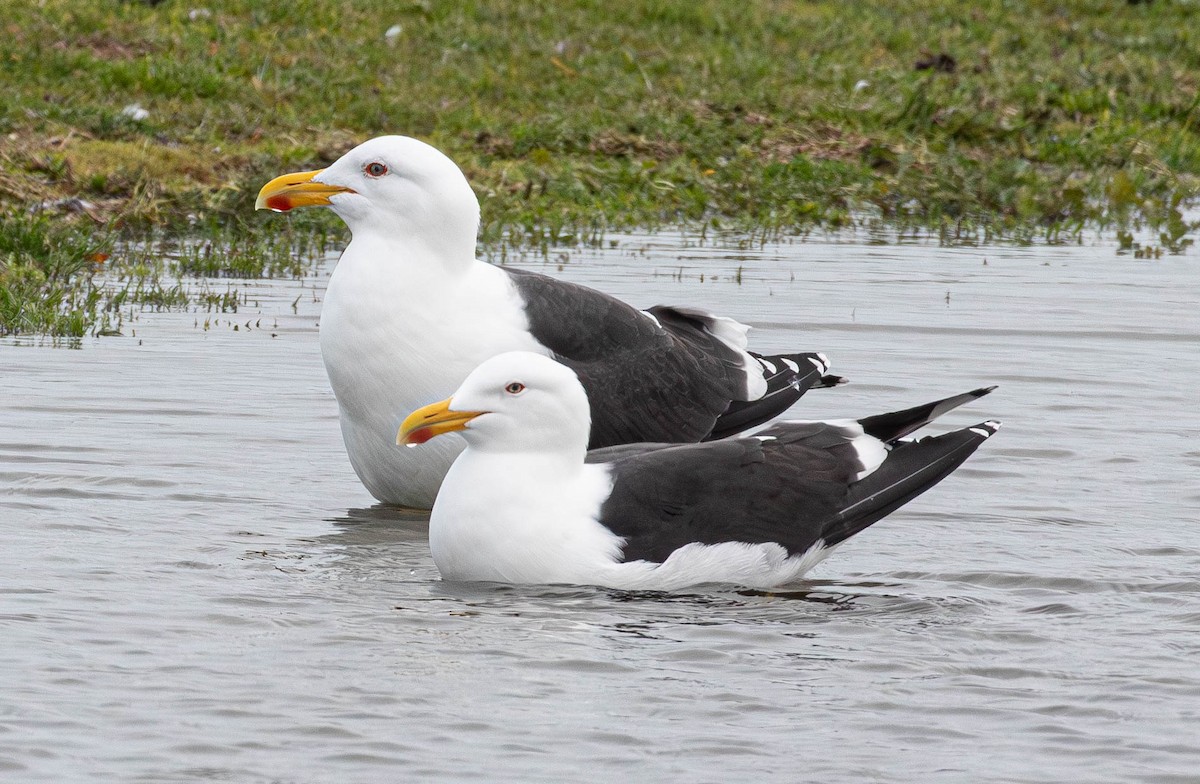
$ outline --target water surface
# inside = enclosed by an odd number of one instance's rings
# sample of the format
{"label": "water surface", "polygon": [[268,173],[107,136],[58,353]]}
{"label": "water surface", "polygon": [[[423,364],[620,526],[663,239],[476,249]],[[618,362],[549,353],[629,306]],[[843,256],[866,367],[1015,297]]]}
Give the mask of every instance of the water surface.
{"label": "water surface", "polygon": [[716,588],[664,597],[582,587],[513,587],[441,583],[428,553],[424,520],[373,505],[346,461],[316,342],[320,301],[332,260],[308,281],[237,282],[252,304],[204,329],[205,314],[144,314],[125,337],[88,340],[78,351],[13,340],[0,342],[0,771],[8,781],[256,782],[497,781],[1200,782],[1200,391],[1200,284],[1195,255],[1148,261],[1116,256],[1109,247],[963,249],[816,241],[735,251],[632,236],[612,248],[520,264],[602,288],[633,302],[702,305],[753,324],[756,349],[824,350],[851,385],[805,396],[795,416],[866,416],[991,383],[998,392],[945,418],[945,428],[1000,418],[1006,427],[945,483],[842,547],[797,591],[771,595]]}

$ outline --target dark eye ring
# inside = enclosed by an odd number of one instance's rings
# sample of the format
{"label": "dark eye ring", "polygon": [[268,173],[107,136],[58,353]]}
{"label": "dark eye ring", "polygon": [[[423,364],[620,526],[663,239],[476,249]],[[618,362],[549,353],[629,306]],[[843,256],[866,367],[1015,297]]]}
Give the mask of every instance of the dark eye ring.
{"label": "dark eye ring", "polygon": [[364,171],[368,176],[375,177],[380,177],[388,173],[388,167],[383,162],[372,162],[364,165]]}
{"label": "dark eye ring", "polygon": [[516,381],[508,383],[504,388],[507,393],[515,395],[520,393],[525,390],[525,385]]}

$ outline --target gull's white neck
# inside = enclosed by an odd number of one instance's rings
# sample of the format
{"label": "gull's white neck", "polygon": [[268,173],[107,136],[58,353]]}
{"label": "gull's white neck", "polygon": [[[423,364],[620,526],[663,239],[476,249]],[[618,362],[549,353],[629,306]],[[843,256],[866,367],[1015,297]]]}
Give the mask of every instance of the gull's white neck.
{"label": "gull's white neck", "polygon": [[450,236],[398,237],[395,233],[360,229],[352,234],[352,239],[339,262],[338,267],[363,267],[355,272],[375,276],[380,283],[388,282],[401,283],[407,287],[438,282],[450,282],[484,264],[475,258],[476,244],[473,234],[468,241]]}
{"label": "gull's white neck", "polygon": [[561,426],[549,432],[535,444],[519,448],[512,448],[503,443],[503,439],[494,439],[470,443],[469,451],[479,459],[488,458],[498,462],[509,461],[514,464],[520,463],[538,471],[538,475],[545,481],[571,481],[578,473],[586,458],[590,429],[587,423],[578,428],[569,428]]}

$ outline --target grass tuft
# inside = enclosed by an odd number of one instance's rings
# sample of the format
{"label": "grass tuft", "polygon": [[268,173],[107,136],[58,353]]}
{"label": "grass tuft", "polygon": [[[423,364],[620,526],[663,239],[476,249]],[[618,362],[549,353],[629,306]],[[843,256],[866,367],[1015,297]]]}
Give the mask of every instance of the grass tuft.
{"label": "grass tuft", "polygon": [[107,239],[48,219],[16,219],[0,214],[0,335],[43,334],[55,337],[82,337],[103,320],[100,314],[102,293],[94,281],[95,272],[106,257]]}

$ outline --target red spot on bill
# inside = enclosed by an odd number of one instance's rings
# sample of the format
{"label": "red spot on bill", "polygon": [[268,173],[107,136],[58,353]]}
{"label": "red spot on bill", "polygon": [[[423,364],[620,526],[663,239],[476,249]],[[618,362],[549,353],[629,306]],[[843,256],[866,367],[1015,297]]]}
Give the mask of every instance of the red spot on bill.
{"label": "red spot on bill", "polygon": [[285,212],[291,210],[293,205],[285,195],[270,196],[266,200],[266,206],[271,210],[278,212]]}
{"label": "red spot on bill", "polygon": [[423,444],[430,440],[434,435],[430,429],[422,428],[412,432],[405,438],[405,442],[409,445],[416,445]]}

